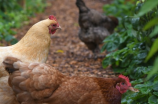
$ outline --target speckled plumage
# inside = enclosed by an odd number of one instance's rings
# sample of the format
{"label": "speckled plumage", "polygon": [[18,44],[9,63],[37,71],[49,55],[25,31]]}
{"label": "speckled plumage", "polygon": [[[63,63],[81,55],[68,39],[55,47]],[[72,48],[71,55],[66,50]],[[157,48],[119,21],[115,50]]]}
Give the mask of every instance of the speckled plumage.
{"label": "speckled plumage", "polygon": [[2,63],[5,57],[8,56],[12,56],[18,58],[23,61],[26,62],[38,62],[42,63],[46,61],[48,54],[51,40],[49,31],[48,26],[54,23],[57,23],[57,21],[53,20],[46,19],[46,20],[41,21],[32,26],[23,38],[16,44],[11,46],[1,47],[0,48],[0,104],[18,104],[17,100],[16,102],[15,100],[13,92],[11,88],[9,87],[8,82],[8,74],[4,69]]}
{"label": "speckled plumage", "polygon": [[102,44],[104,39],[112,33],[114,29],[118,24],[118,19],[116,17],[108,16],[105,15],[95,10],[91,9],[88,8],[85,4],[83,0],[76,0],[76,4],[79,10],[79,21],[80,29],[78,34],[81,41],[85,43],[85,44],[89,49],[95,53],[99,52],[99,45]]}
{"label": "speckled plumage", "polygon": [[52,104],[121,104],[121,95],[122,95],[116,87],[116,85],[121,83],[122,82],[127,84],[126,80],[118,77],[119,78],[103,78],[87,77],[71,76],[67,76],[62,74],[57,70],[49,65],[44,63],[26,63],[19,61],[9,61],[13,57],[9,58],[4,61],[6,69],[10,70],[14,70],[12,74],[10,74],[9,83],[10,85],[13,89],[16,95],[17,100],[21,103],[30,104],[39,104],[43,103]]}

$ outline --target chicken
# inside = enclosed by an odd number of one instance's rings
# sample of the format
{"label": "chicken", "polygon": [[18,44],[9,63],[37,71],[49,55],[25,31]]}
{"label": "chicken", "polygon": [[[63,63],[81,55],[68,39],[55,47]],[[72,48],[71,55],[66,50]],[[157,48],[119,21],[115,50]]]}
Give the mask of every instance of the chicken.
{"label": "chicken", "polygon": [[80,29],[78,34],[81,41],[85,43],[85,44],[93,53],[98,54],[96,53],[100,52],[99,45],[102,44],[104,39],[114,31],[114,29],[118,24],[118,19],[116,17],[110,16],[106,16],[95,10],[87,8],[83,0],[77,0],[76,3],[76,4],[79,9],[79,21]]}
{"label": "chicken", "polygon": [[37,23],[30,28],[26,34],[17,44],[10,46],[4,47],[0,47],[0,104],[18,104],[18,102],[13,99],[15,98],[13,92],[13,91],[8,84],[8,74],[5,70],[2,63],[3,62],[5,57],[8,56],[13,56],[25,62],[37,62],[42,63],[46,61],[48,54],[51,41],[50,34],[54,34],[59,27],[60,29],[60,27],[56,19],[52,14],[48,19],[43,20]]}
{"label": "chicken", "polygon": [[64,75],[54,68],[47,64],[43,63],[26,63],[13,57],[6,57],[6,58],[3,63],[4,63],[5,68],[10,74],[11,72],[8,82],[9,84],[12,88],[16,96],[16,98],[19,102],[21,104],[39,104],[43,103],[52,104],[121,104],[121,95],[127,91],[128,90],[135,91],[133,92],[138,92],[138,90],[133,88],[128,78],[122,75],[119,75],[118,78],[100,78],[90,77],[68,76]]}

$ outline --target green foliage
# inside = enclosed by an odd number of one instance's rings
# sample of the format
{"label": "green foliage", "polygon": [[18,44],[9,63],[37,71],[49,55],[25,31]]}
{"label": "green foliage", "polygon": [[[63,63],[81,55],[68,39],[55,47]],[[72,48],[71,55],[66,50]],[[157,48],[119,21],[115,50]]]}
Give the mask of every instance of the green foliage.
{"label": "green foliage", "polygon": [[[157,27],[158,21],[158,6],[157,8],[158,2],[150,2],[154,0],[150,0],[142,1],[140,0],[135,3],[131,2],[126,2],[126,0],[114,0],[114,2],[103,8],[107,15],[112,15],[112,14],[117,17],[119,17],[120,23],[116,30],[116,32],[109,36],[104,40],[104,46],[103,46],[101,51],[103,52],[105,49],[108,53],[109,52],[104,59],[102,63],[103,67],[105,68],[111,64],[114,71],[114,72],[123,74],[129,76],[132,81],[132,85],[135,85],[135,88],[139,89],[140,91],[139,93],[135,93],[128,91],[128,93],[124,94],[122,101],[122,104],[157,104],[158,102],[158,74],[154,74],[158,72],[158,64],[157,66],[158,60],[156,58],[158,54],[158,46],[157,48],[158,41],[157,37],[158,31],[158,25]],[[157,60],[154,66],[153,65],[153,64],[155,60]],[[147,77],[148,75],[148,80],[146,79]],[[128,11],[126,10],[128,7]],[[144,8],[146,9],[141,9]]]}
{"label": "green foliage", "polygon": [[152,46],[150,51],[147,57],[146,56],[146,61],[150,59],[158,50],[157,46],[158,44],[158,39],[156,39]]}
{"label": "green foliage", "polygon": [[149,12],[149,11],[157,6],[158,2],[157,0],[146,0],[144,4],[141,8],[138,14],[138,16],[142,16],[146,13]]}
{"label": "green foliage", "polygon": [[[125,2],[125,0],[114,0],[112,4],[107,4],[103,6],[103,9],[106,14],[111,15],[115,14],[115,16],[120,17],[128,15],[132,15],[131,11],[130,13],[129,10],[131,10],[134,8],[130,8],[134,6],[131,2],[135,1],[134,0],[130,0],[130,2]],[[123,5],[124,4],[126,5]]]}
{"label": "green foliage", "polygon": [[17,4],[18,0],[0,0],[0,8],[1,12],[10,11],[12,11],[14,9],[21,9],[20,6],[19,4],[18,6],[18,2]]}
{"label": "green foliage", "polygon": [[[141,79],[137,79],[139,80],[132,81],[132,82],[132,86],[134,83],[133,82],[137,82],[134,84],[137,84],[135,87],[135,88],[139,89],[140,92],[138,93],[134,93],[129,91],[123,95],[122,104],[157,104],[158,102],[158,79],[157,81],[158,76],[155,76],[154,78],[148,81],[144,81]],[[154,79],[155,77],[155,81]]]}
{"label": "green foliage", "polygon": [[[18,28],[22,26],[25,20],[26,22],[30,16],[35,16],[33,15],[37,12],[42,12],[44,8],[47,5],[44,2],[44,0],[33,0],[33,1],[31,0],[0,0],[0,40],[1,40],[5,39],[4,40],[11,43],[12,44],[16,43],[17,41],[14,37],[13,35],[16,33],[10,28]],[[23,1],[25,3],[23,3],[24,5],[21,4],[22,1]]]}
{"label": "green foliage", "polygon": [[[122,21],[123,18],[121,17],[127,16],[128,14],[128,16],[132,15],[132,13],[128,11],[133,11],[135,5],[131,3],[132,2],[134,2],[134,0],[129,0],[131,1],[129,2],[125,2],[125,0],[114,0],[112,4],[107,4],[103,6],[103,9],[105,13],[105,15],[114,15],[115,13],[115,16],[119,19],[119,23],[122,24],[123,20]],[[121,29],[123,32],[122,27],[124,26],[120,25],[119,26],[117,29],[121,30],[120,29],[121,27]],[[126,5],[123,5],[124,4]]]}
{"label": "green foliage", "polygon": [[[139,13],[138,14],[138,15],[142,15],[146,13],[147,14],[151,13],[149,14],[151,15],[155,14],[153,18],[148,20],[150,21],[145,25],[144,29],[146,30],[148,29],[152,30],[150,34],[150,37],[154,40],[152,44],[153,44],[149,53],[148,56],[147,56],[145,61],[147,62],[148,60],[155,56],[157,57],[158,49],[157,45],[158,43],[158,39],[154,39],[157,38],[158,34],[158,11],[157,13],[158,9],[158,1],[157,1],[153,3],[153,0],[147,0],[142,7]],[[158,67],[157,62],[158,64],[158,57],[155,61],[155,63],[153,69],[149,74],[147,78],[147,79],[151,78],[154,74],[158,74]],[[146,8],[144,11],[143,8]],[[145,7],[146,6],[148,7]]]}
{"label": "green foliage", "polygon": [[151,76],[155,74],[156,73],[157,73],[158,68],[157,70],[158,66],[158,63],[157,65],[158,61],[158,58],[156,58],[156,61],[155,59],[153,70],[151,71],[150,72],[147,78],[147,79],[151,78]]}

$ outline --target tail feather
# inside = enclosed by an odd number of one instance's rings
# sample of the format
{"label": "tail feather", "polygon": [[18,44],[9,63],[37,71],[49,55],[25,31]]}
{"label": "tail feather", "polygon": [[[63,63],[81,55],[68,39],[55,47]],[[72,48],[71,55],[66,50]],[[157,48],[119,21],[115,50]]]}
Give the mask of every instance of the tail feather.
{"label": "tail feather", "polygon": [[6,71],[10,74],[17,70],[19,69],[15,68],[13,64],[18,61],[21,61],[19,59],[12,57],[6,57],[4,61],[3,62],[4,66]]}
{"label": "tail feather", "polygon": [[84,0],[77,0],[76,3],[76,4],[79,9],[80,14],[81,13],[88,12],[90,9],[87,7],[86,6],[84,2],[82,1]]}

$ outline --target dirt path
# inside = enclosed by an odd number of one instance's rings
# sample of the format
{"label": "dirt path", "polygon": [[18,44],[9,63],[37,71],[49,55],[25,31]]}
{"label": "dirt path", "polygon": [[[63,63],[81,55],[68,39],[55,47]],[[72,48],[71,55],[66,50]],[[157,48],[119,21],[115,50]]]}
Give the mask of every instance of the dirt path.
{"label": "dirt path", "polygon": [[[45,12],[37,15],[35,18],[31,18],[30,20],[30,24],[28,26],[24,26],[22,29],[18,30],[19,32],[17,33],[19,38],[21,38],[23,33],[24,35],[26,32],[34,23],[46,18],[51,14],[55,15],[59,23],[62,28],[62,30],[58,31],[52,37],[52,42],[50,50],[50,52],[47,63],[48,63],[55,67],[63,73],[70,75],[90,76],[106,77],[113,76],[114,76],[111,70],[107,69],[103,69],[101,64],[102,60],[103,59],[99,59],[95,60],[87,57],[93,53],[89,50],[87,48],[79,39],[78,36],[78,31],[79,27],[78,22],[78,9],[75,4],[75,0],[48,0],[48,2],[50,6],[46,8]],[[91,8],[95,9],[101,12],[102,12],[102,8],[105,3],[109,0],[84,0],[87,6]]]}

